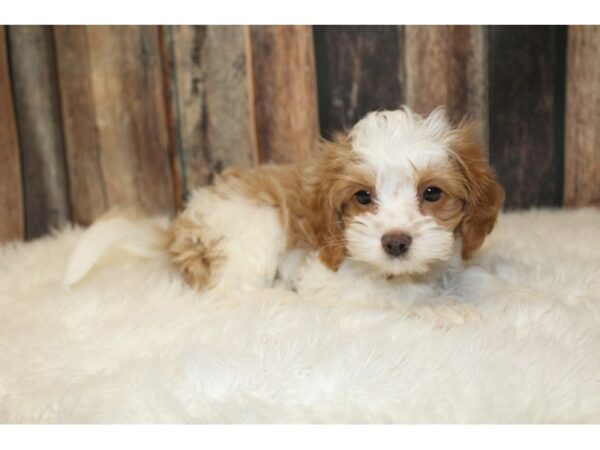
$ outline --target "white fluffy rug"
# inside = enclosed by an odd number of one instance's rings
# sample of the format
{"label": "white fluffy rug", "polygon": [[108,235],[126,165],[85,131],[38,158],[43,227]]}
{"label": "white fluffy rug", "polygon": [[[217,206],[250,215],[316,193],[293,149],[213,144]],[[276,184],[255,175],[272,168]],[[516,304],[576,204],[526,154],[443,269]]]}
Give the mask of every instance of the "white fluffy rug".
{"label": "white fluffy rug", "polygon": [[[71,289],[62,285],[68,256],[83,231],[71,229],[32,243],[0,246],[0,422],[343,422],[600,422],[600,211],[588,209],[568,212],[538,211],[505,214],[476,262],[497,277],[483,297],[464,299],[477,307],[484,318],[448,328],[379,302],[350,303],[322,302],[279,288],[257,292],[237,292],[210,298],[200,296],[182,284],[169,269],[163,257],[107,259]],[[471,269],[476,277],[483,271]]]}

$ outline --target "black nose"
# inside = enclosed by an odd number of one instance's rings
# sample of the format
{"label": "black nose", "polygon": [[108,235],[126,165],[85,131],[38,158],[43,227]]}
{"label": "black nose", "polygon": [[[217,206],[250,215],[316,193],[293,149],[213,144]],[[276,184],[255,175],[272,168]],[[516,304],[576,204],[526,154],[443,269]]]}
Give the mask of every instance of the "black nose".
{"label": "black nose", "polygon": [[382,237],[381,242],[385,252],[392,256],[399,256],[405,253],[409,248],[412,241],[411,236],[404,234],[387,234]]}

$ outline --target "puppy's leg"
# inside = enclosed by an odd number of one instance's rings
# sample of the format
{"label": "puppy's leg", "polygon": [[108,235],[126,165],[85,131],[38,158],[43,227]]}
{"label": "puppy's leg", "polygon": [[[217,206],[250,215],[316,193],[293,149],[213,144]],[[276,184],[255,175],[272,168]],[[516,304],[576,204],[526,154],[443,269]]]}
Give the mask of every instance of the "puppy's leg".
{"label": "puppy's leg", "polygon": [[333,271],[323,264],[317,253],[313,252],[298,266],[293,275],[292,282],[296,290],[308,298],[315,299],[321,302],[329,302],[348,305],[392,306],[397,309],[409,310],[415,302],[421,299],[434,297],[436,293],[429,285],[414,283],[409,280],[388,280],[383,276],[373,272],[366,265],[349,260],[345,260],[336,272]]}
{"label": "puppy's leg", "polygon": [[294,286],[299,293],[307,298],[339,305],[346,305],[390,307],[397,311],[404,313],[409,317],[434,323],[438,328],[448,328],[469,323],[478,323],[482,316],[476,307],[462,302],[457,298],[441,295],[430,284],[416,282],[408,277],[389,279],[374,274],[362,264],[346,260],[342,264],[337,272],[333,272],[322,263],[316,254],[310,254],[297,268],[292,278]]}
{"label": "puppy's leg", "polygon": [[201,220],[196,219],[184,212],[174,222],[171,227],[171,242],[169,248],[172,262],[188,284],[198,290],[203,290],[208,288],[211,276],[223,259],[223,255],[218,245],[220,237]]}
{"label": "puppy's leg", "polygon": [[434,322],[437,327],[446,329],[458,325],[480,323],[482,319],[482,314],[475,306],[464,303],[452,298],[439,297],[432,300],[416,303],[409,312],[409,316],[422,320]]}
{"label": "puppy's leg", "polygon": [[223,195],[211,188],[202,188],[195,192],[187,208],[174,222],[171,229],[171,243],[169,248],[173,262],[187,282],[196,289],[203,290],[219,287],[244,288],[263,287],[271,285],[275,277],[279,258],[285,247],[285,234],[276,209],[270,206],[250,201],[241,196]]}

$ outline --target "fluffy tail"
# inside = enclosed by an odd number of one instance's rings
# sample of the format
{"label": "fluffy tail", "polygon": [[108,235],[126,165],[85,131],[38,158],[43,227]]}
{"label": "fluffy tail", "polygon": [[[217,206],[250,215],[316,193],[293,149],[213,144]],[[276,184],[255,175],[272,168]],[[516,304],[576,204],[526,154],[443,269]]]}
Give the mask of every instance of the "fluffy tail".
{"label": "fluffy tail", "polygon": [[93,268],[102,259],[116,252],[136,257],[147,258],[161,257],[166,255],[168,242],[167,219],[155,219],[141,218],[129,213],[111,211],[88,228],[81,236],[69,258],[65,275],[64,282],[67,286],[71,286],[84,278]]}

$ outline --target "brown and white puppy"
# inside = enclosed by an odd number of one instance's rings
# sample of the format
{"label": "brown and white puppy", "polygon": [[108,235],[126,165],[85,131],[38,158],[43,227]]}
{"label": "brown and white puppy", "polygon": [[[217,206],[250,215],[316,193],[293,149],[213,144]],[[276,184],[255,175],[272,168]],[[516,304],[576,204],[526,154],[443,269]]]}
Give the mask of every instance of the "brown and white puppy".
{"label": "brown and white puppy", "polygon": [[213,185],[196,189],[187,207],[173,223],[169,250],[175,265],[189,284],[200,290],[222,285],[237,286],[270,286],[278,273],[287,277],[311,251],[318,252],[318,260],[333,274],[344,264],[350,264],[382,280],[399,278],[409,283],[412,277],[422,279],[432,273],[451,258],[455,247],[459,247],[462,259],[469,259],[493,228],[504,197],[503,191],[486,161],[474,127],[466,122],[452,127],[443,109],[437,109],[426,118],[404,109],[369,113],[346,134],[340,134],[330,142],[322,142],[320,154],[311,161],[295,165],[265,165],[254,168],[232,168],[217,177]]}

